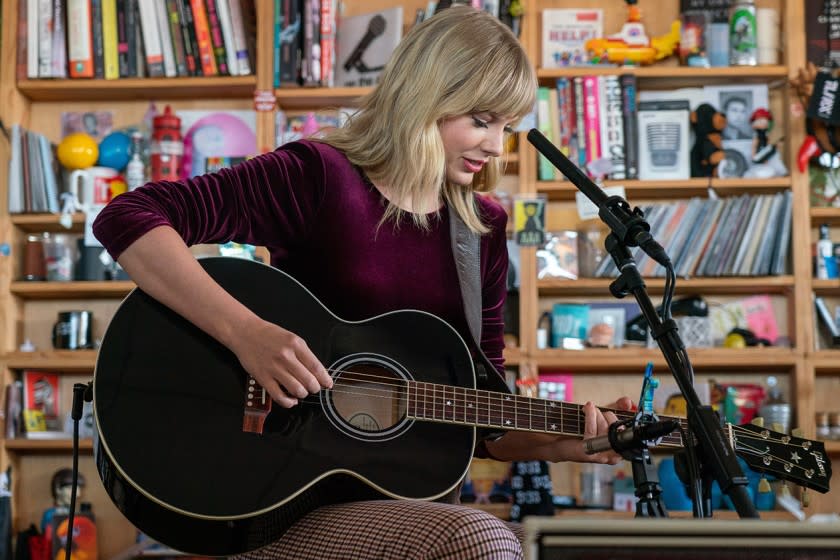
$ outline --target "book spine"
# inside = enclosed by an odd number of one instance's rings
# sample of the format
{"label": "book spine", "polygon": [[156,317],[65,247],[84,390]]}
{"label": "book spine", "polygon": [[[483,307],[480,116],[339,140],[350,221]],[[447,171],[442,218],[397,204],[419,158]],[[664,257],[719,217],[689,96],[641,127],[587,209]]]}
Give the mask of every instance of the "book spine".
{"label": "book spine", "polygon": [[129,59],[131,58],[129,54],[128,33],[128,21],[127,16],[128,4],[125,2],[116,2],[116,8],[117,30],[117,49],[119,77],[124,78],[130,76],[129,71]]}
{"label": "book spine", "polygon": [[283,21],[280,36],[281,45],[280,62],[280,86],[294,86],[300,84],[301,39],[301,3],[294,0],[282,0]]}
{"label": "book spine", "polygon": [[587,156],[587,140],[585,132],[585,112],[584,108],[585,104],[583,88],[583,77],[574,77],[574,95],[576,130],[578,149],[578,156],[577,165],[582,169],[586,170]]}
{"label": "book spine", "polygon": [[229,0],[229,8],[231,20],[233,36],[233,43],[237,67],[239,75],[247,75],[251,74],[251,69],[248,52],[246,36],[241,4],[240,0]]}
{"label": "book spine", "polygon": [[38,4],[38,16],[36,21],[37,29],[38,77],[52,77],[52,40],[53,18],[53,9],[51,0],[37,0]]}
{"label": "book spine", "polygon": [[216,2],[218,0],[205,0],[208,26],[209,26],[209,35],[211,42],[219,75],[230,75],[230,70],[228,67],[224,41],[221,30],[221,26],[218,17]]}
{"label": "book spine", "polygon": [[576,154],[572,154],[572,145],[573,127],[574,119],[572,97],[570,94],[570,83],[568,78],[558,78],[555,83],[558,99],[558,127],[559,135],[557,142],[559,148],[567,157],[573,161]]}
{"label": "book spine", "polygon": [[67,9],[67,27],[69,51],[68,56],[69,61],[68,73],[71,78],[94,78],[93,39],[91,25],[91,0],[68,0]]}
{"label": "book spine", "polygon": [[195,30],[199,56],[203,75],[208,76],[215,76],[219,74],[217,67],[210,34],[210,29],[207,14],[203,0],[190,0],[195,26]]}
{"label": "book spine", "polygon": [[91,23],[93,48],[94,77],[100,79],[104,78],[104,43],[102,23],[102,0],[91,0],[91,15],[92,19]]}
{"label": "book spine", "polygon": [[624,136],[622,96],[619,77],[614,75],[604,76],[604,89],[606,94],[605,107],[601,108],[606,114],[606,127],[603,132],[605,133],[607,150],[604,155],[609,158],[613,168],[610,173],[610,178],[619,180],[626,179],[625,146],[627,140]]}
{"label": "book spine", "polygon": [[283,0],[274,0],[274,42],[273,47],[274,51],[273,64],[273,83],[275,88],[280,87],[281,83],[281,46],[283,43],[282,32],[284,25]]}
{"label": "book spine", "polygon": [[594,162],[601,157],[600,107],[599,90],[597,76],[585,76],[583,79],[584,101],[584,129],[586,137],[586,158],[587,164]]}
{"label": "book spine", "polygon": [[[549,87],[539,87],[537,91],[537,122],[539,131],[550,141],[553,142],[552,133]],[[538,180],[549,181],[555,179],[554,168],[548,159],[540,153],[538,156]]]}
{"label": "book spine", "polygon": [[27,0],[20,0],[18,6],[17,34],[16,53],[16,80],[21,81],[29,78],[28,57],[29,54],[27,46],[28,40],[28,16],[27,12],[28,8]]}
{"label": "book spine", "polygon": [[184,43],[184,39],[180,19],[180,13],[177,0],[166,0],[167,21],[170,33],[177,76],[186,76],[190,75],[188,71]]}
{"label": "book spine", "polygon": [[198,76],[202,75],[202,71],[196,35],[195,24],[191,5],[189,0],[178,0],[179,15],[182,28],[182,34],[184,41],[185,56],[189,75],[194,76]]}
{"label": "book spine", "polygon": [[116,0],[102,0],[102,31],[104,70],[104,79],[119,79],[119,67],[118,42],[117,21]]}
{"label": "book spine", "polygon": [[625,171],[627,179],[638,179],[638,173],[639,160],[638,149],[638,126],[637,103],[637,86],[635,75],[625,74],[620,76],[620,81],[622,97],[622,116],[624,129],[623,134],[625,142],[624,154],[625,158]]}
{"label": "book spine", "polygon": [[145,56],[147,70],[150,77],[159,77],[164,76],[164,66],[163,55],[160,37],[158,30],[157,21],[153,0],[138,0],[138,4]]}
{"label": "book spine", "polygon": [[176,65],[172,39],[170,31],[168,13],[165,3],[161,0],[157,0],[154,4],[155,10],[155,15],[163,57],[164,67],[164,72],[166,77],[175,77],[178,75]]}
{"label": "book spine", "polygon": [[27,56],[27,77],[31,79],[35,79],[39,78],[39,46],[38,37],[39,29],[38,22],[39,0],[27,0],[26,8],[25,23],[27,27],[27,31],[25,35],[27,39],[27,46],[26,50]]}
{"label": "book spine", "polygon": [[335,9],[334,0],[321,0],[320,9],[321,9],[320,20],[321,25],[320,29],[321,59],[321,81],[323,86],[331,88],[334,84],[335,44],[336,14]]}
{"label": "book spine", "polygon": [[228,0],[217,0],[216,4],[217,13],[219,20],[223,40],[225,47],[226,60],[230,75],[239,75],[239,71],[233,34],[232,24]]}
{"label": "book spine", "polygon": [[127,50],[126,51],[126,77],[132,77],[138,76],[137,59],[137,54],[141,49],[138,33],[138,15],[137,0],[126,0],[124,9],[125,15],[126,37]]}
{"label": "book spine", "polygon": [[67,78],[67,60],[65,16],[65,0],[53,0],[53,21],[52,44],[52,77],[57,78]]}

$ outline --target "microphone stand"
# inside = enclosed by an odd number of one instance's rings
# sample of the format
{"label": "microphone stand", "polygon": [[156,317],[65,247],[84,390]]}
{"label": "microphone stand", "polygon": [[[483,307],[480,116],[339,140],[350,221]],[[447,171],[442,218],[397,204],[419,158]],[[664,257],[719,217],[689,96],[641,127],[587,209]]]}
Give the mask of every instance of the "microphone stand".
{"label": "microphone stand", "polygon": [[[599,218],[612,230],[605,240],[605,247],[619,269],[619,276],[610,286],[611,293],[618,298],[624,298],[629,293],[633,294],[685,399],[687,408],[689,432],[697,440],[700,471],[710,473],[711,477],[702,475],[699,480],[715,478],[723,492],[730,497],[739,517],[759,518],[758,513],[746,490],[748,482],[722,429],[716,413],[711,407],[702,405],[693,387],[693,370],[674,321],[667,315],[664,322],[656,311],[628,247],[638,246],[666,268],[669,283],[676,282],[673,267],[665,251],[650,235],[650,226],[645,222],[643,213],[637,208],[631,210],[628,202],[618,196],[608,196],[543,135],[535,128],[527,133],[527,140],[599,208]],[[706,492],[698,486],[703,482],[697,481],[693,493],[694,517],[711,517],[712,510],[702,497]],[[694,445],[692,441],[685,441],[684,446]]]}

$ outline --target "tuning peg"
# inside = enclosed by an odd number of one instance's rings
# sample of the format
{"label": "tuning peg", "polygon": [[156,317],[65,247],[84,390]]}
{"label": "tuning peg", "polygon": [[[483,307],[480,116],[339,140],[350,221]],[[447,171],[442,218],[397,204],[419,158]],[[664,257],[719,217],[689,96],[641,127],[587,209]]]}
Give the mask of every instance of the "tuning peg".
{"label": "tuning peg", "polygon": [[801,428],[793,428],[791,431],[791,435],[798,438],[803,438],[805,437],[804,430]]}
{"label": "tuning peg", "polygon": [[771,424],[771,429],[776,432],[784,432],[782,424],[775,422]]}
{"label": "tuning peg", "polygon": [[780,492],[782,496],[787,497],[791,497],[791,493],[786,481],[784,481],[781,488]]}
{"label": "tuning peg", "polygon": [[807,492],[807,488],[803,487],[800,498],[800,502],[801,502],[803,508],[809,506],[811,501],[811,497],[810,499],[811,494]]}
{"label": "tuning peg", "polygon": [[751,422],[750,423],[756,426],[764,428],[764,418],[762,417],[756,416],[758,417],[753,418]]}
{"label": "tuning peg", "polygon": [[767,479],[763,477],[762,477],[759,482],[758,487],[758,492],[761,493],[766,493],[771,491],[771,488],[769,483]]}

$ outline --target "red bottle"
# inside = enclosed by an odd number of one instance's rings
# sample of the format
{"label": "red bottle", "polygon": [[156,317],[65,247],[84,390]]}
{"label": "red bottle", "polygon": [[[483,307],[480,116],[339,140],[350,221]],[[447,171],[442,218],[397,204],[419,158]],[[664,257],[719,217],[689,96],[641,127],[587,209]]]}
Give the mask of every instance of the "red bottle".
{"label": "red bottle", "polygon": [[167,105],[163,113],[153,117],[153,129],[150,147],[150,157],[151,181],[169,180],[174,181],[181,179],[181,171],[184,149],[183,140],[181,134],[181,119],[171,111],[171,106]]}

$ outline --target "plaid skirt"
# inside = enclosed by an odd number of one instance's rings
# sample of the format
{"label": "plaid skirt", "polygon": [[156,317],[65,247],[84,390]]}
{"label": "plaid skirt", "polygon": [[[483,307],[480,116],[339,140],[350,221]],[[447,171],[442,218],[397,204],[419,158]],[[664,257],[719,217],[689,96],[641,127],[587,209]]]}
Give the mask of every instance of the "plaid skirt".
{"label": "plaid skirt", "polygon": [[474,559],[511,560],[523,558],[522,543],[525,534],[520,524],[506,522],[488,513],[464,506],[437,502],[394,500],[376,500],[326,506],[313,511],[298,521],[276,542],[255,551],[234,557],[238,560],[295,559],[308,560],[362,560],[367,559],[390,560],[469,560]]}

